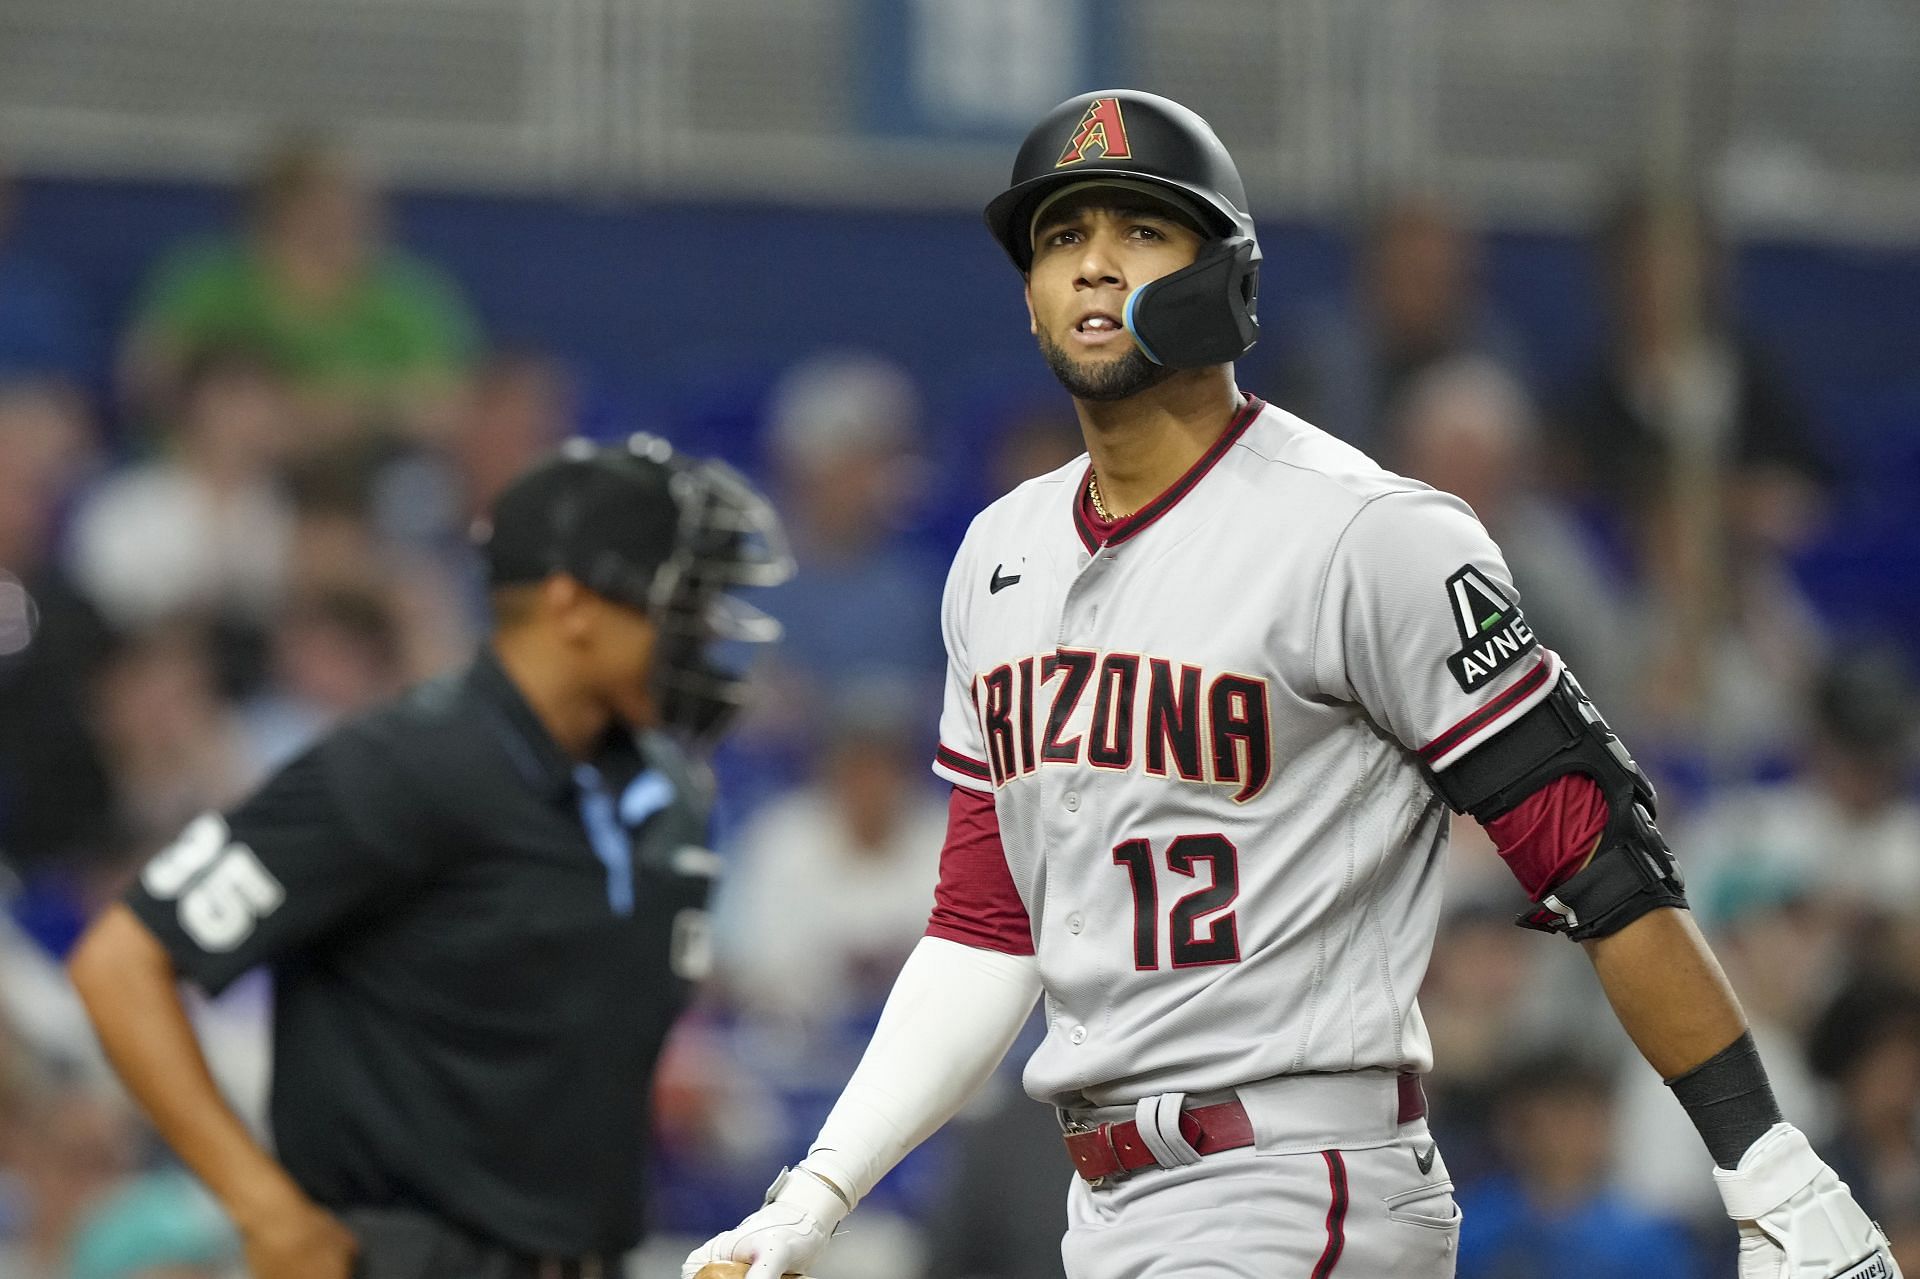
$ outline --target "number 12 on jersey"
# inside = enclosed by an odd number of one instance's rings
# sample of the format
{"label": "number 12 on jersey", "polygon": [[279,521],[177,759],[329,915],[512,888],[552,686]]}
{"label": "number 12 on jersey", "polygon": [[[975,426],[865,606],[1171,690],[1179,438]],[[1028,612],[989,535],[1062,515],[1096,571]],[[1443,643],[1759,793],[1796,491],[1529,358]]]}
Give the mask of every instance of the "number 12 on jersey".
{"label": "number 12 on jersey", "polygon": [[[1235,963],[1240,960],[1236,915],[1231,908],[1239,891],[1237,847],[1221,833],[1179,835],[1165,847],[1165,862],[1171,873],[1198,880],[1200,864],[1206,864],[1209,882],[1177,899],[1169,912],[1167,929],[1173,969]],[[1136,971],[1150,971],[1160,969],[1160,919],[1158,874],[1151,841],[1137,837],[1118,844],[1112,851],[1113,862],[1128,872],[1134,903],[1133,950]]]}

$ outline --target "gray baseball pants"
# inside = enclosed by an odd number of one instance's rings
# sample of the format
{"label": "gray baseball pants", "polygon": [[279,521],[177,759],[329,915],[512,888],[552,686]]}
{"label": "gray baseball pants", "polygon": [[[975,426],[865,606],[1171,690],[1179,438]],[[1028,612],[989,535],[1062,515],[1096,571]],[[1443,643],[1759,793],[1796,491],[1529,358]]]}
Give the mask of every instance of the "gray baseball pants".
{"label": "gray baseball pants", "polygon": [[[1316,1095],[1308,1132],[1288,1127],[1300,1095],[1261,1097],[1242,1089],[1239,1095],[1256,1117],[1255,1145],[1211,1154],[1180,1166],[1153,1166],[1095,1187],[1076,1176],[1070,1189],[1062,1254],[1068,1279],[1453,1279],[1460,1221],[1448,1173],[1423,1118],[1404,1123],[1368,1120],[1345,1144],[1339,1138],[1341,1104]],[[1311,1136],[1325,1141],[1319,1148],[1302,1149]],[[1128,1111],[1081,1115],[1087,1121]]]}

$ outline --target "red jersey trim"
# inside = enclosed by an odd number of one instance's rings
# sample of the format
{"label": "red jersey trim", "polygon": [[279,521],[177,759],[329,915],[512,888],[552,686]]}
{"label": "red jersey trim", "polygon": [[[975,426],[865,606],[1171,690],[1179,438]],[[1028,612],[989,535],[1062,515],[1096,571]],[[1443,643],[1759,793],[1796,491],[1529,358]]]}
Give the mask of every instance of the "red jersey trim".
{"label": "red jersey trim", "polygon": [[1551,652],[1544,655],[1527,673],[1496,698],[1470,713],[1438,736],[1418,752],[1421,759],[1431,767],[1439,767],[1444,760],[1544,688],[1555,664]]}
{"label": "red jersey trim", "polygon": [[991,781],[991,774],[989,766],[986,762],[973,759],[942,744],[937,746],[935,754],[935,763],[978,781]]}
{"label": "red jersey trim", "polygon": [[1113,530],[1103,543],[1083,507],[1083,495],[1088,490],[1084,474],[1074,493],[1072,515],[1075,527],[1086,549],[1091,553],[1104,545],[1117,545],[1135,536],[1167,513],[1209,472],[1238,440],[1266,406],[1262,401],[1249,393],[1244,393],[1245,403],[1223,432],[1200,458],[1172,485],[1138,511],[1115,522]]}

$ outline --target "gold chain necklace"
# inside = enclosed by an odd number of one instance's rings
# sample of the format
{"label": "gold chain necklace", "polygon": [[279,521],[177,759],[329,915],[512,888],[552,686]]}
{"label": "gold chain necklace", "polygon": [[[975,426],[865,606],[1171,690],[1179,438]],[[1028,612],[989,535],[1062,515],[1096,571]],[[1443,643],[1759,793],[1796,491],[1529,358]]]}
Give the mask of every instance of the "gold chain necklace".
{"label": "gold chain necklace", "polygon": [[1096,476],[1090,468],[1088,483],[1088,496],[1097,515],[1103,522],[1112,523],[1122,517],[1118,517],[1109,512],[1102,499]]}

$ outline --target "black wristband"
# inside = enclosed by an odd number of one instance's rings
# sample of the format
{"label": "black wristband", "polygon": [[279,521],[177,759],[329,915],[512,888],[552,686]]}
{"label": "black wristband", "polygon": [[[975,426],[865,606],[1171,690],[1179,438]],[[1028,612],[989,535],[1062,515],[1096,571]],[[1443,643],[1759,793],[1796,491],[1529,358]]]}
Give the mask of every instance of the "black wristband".
{"label": "black wristband", "polygon": [[1667,1082],[1699,1132],[1717,1165],[1731,1170],[1757,1139],[1784,1119],[1773,1094],[1750,1031],[1703,1064]]}

